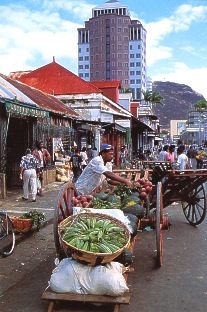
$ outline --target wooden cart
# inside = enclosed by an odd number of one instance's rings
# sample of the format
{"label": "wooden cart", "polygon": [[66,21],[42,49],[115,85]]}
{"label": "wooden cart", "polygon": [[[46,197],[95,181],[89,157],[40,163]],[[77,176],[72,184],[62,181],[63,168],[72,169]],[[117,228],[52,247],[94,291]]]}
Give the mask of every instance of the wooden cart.
{"label": "wooden cart", "polygon": [[[207,203],[207,190],[205,182],[207,181],[207,169],[199,169],[177,170],[173,168],[170,162],[152,161],[143,161],[143,167],[141,171],[143,175],[152,181],[153,187],[152,191],[148,197],[146,204],[147,209],[145,223],[154,224],[156,233],[157,261],[158,266],[162,266],[163,250],[163,230],[168,228],[169,224],[167,216],[163,216],[163,209],[175,202],[181,202],[183,212],[185,217],[191,225],[196,226],[202,223],[206,217]],[[137,180],[137,175],[140,175],[140,170],[120,170],[114,170],[114,172],[120,175],[125,175],[130,180],[134,179]]]}
{"label": "wooden cart", "polygon": [[[109,305],[113,308],[113,312],[119,312],[120,308],[120,305],[125,304],[125,305],[130,303],[130,296],[127,294],[120,296],[114,297],[110,296],[90,295],[86,295],[63,293],[57,293],[51,290],[49,286],[45,290],[42,295],[42,299],[49,301],[48,312],[54,311],[55,306],[55,302],[62,301],[78,302],[91,303],[96,303]],[[58,227],[59,223],[68,217],[72,215],[73,209],[72,198],[78,196],[77,191],[74,185],[70,183],[65,183],[61,188],[58,194],[56,201],[56,207],[54,215],[53,229],[54,233],[54,240],[57,254],[60,260],[67,257],[61,245],[59,238],[58,231]],[[133,250],[134,246],[135,239],[131,243],[131,247]],[[128,273],[124,275],[126,279],[128,274]]]}

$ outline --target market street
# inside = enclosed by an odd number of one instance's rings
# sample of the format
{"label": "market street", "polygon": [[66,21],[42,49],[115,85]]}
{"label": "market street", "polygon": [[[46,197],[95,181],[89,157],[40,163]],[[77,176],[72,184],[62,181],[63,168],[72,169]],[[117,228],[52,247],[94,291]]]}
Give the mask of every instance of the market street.
{"label": "market street", "polygon": [[[134,272],[130,273],[127,282],[130,289],[131,297],[131,302],[129,306],[121,306],[120,312],[173,312],[177,311],[200,312],[205,312],[207,308],[207,250],[206,246],[207,238],[207,223],[206,218],[200,226],[196,227],[191,227],[185,219],[180,205],[173,205],[164,209],[165,214],[167,213],[172,224],[170,231],[164,231],[164,249],[163,266],[159,269],[155,267],[156,248],[155,235],[154,231],[144,231],[138,233],[134,253],[135,258],[133,264]],[[48,284],[52,271],[55,267],[54,261],[55,257],[55,250],[53,240],[53,226],[51,221],[48,225],[41,228],[40,232],[34,232],[16,246],[13,254],[7,258],[0,259],[0,281],[1,285],[0,310],[3,312],[40,312],[47,311],[48,303],[41,299],[42,293]],[[45,193],[45,197],[38,200],[41,211],[47,211],[47,219],[52,218],[59,186],[58,185],[51,185]],[[95,305],[87,305],[82,302],[78,304],[62,304],[58,305],[56,311],[80,312],[101,311],[110,312],[110,308],[106,306],[99,307]],[[10,204],[13,210],[17,210],[19,204],[24,211],[23,203],[12,197]],[[38,203],[34,204],[38,207]]]}

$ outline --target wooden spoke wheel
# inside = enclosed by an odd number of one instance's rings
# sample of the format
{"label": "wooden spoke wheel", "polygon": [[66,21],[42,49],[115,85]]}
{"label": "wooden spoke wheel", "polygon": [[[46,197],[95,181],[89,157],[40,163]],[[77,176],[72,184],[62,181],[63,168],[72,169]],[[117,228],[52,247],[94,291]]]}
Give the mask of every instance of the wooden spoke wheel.
{"label": "wooden spoke wheel", "polygon": [[201,185],[197,187],[191,192],[186,196],[185,201],[182,201],[182,206],[184,214],[186,218],[190,224],[195,226],[200,224],[201,223],[202,223],[206,216],[207,202],[206,192],[207,192],[206,186],[205,184],[201,184]]}
{"label": "wooden spoke wheel", "polygon": [[58,194],[56,202],[56,208],[54,214],[54,218],[53,229],[55,245],[57,254],[58,254],[60,259],[61,259],[67,256],[66,255],[61,247],[59,239],[58,230],[58,224],[69,216],[72,215],[72,209],[73,207],[72,198],[78,196],[77,191],[74,185],[70,183],[65,183],[61,188]]}
{"label": "wooden spoke wheel", "polygon": [[155,227],[156,233],[156,237],[157,255],[157,262],[158,266],[162,266],[163,250],[163,208],[162,189],[162,183],[160,182],[158,182],[157,187],[156,206],[156,229]]}

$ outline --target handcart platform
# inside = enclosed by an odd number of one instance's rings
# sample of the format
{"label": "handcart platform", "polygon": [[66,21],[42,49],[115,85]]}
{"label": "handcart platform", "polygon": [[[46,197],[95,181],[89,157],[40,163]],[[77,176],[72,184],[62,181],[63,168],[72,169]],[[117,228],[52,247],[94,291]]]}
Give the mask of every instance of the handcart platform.
{"label": "handcart platform", "polygon": [[47,287],[43,293],[41,298],[44,300],[48,300],[50,302],[48,308],[47,312],[53,312],[55,308],[55,303],[59,301],[68,301],[73,302],[92,303],[107,304],[115,306],[114,307],[113,312],[119,312],[120,306],[122,304],[128,305],[130,302],[130,296],[126,294],[126,295],[116,297],[101,295],[91,295],[63,293],[59,293],[52,291],[50,287]]}

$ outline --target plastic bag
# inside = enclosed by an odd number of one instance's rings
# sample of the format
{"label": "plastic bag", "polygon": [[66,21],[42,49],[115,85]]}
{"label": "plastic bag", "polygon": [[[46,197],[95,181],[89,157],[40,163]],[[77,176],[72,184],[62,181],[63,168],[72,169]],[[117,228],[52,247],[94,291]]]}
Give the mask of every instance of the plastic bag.
{"label": "plastic bag", "polygon": [[41,189],[41,182],[39,178],[37,178],[36,181],[37,185],[37,189]]}
{"label": "plastic bag", "polygon": [[91,294],[104,295],[117,296],[122,295],[129,290],[127,286],[126,281],[123,276],[123,273],[127,270],[121,263],[115,262],[111,262],[105,265],[101,265],[93,267],[82,264],[76,261],[71,258],[66,258],[61,261],[59,265],[54,269],[50,279],[49,284],[52,290],[56,292],[63,292],[83,294]]}

